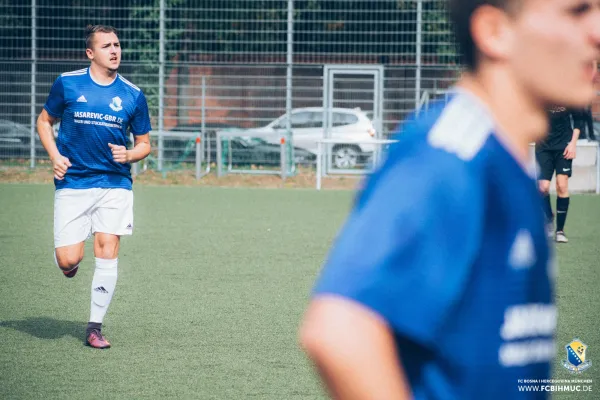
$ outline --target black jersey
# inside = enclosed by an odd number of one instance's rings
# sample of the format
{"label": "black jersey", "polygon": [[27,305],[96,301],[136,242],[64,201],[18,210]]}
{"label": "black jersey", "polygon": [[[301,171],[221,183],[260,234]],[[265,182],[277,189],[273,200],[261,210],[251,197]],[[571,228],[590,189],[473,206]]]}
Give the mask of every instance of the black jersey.
{"label": "black jersey", "polygon": [[586,131],[586,135],[582,130],[580,137],[589,139],[590,140],[596,140],[594,131],[592,109],[593,108],[589,107],[583,110],[582,111],[582,117],[587,128]]}
{"label": "black jersey", "polygon": [[542,142],[537,145],[537,150],[564,150],[572,139],[574,129],[578,129],[581,131],[584,127],[585,121],[581,111],[568,109],[564,107],[554,107],[548,110],[550,126],[548,137]]}

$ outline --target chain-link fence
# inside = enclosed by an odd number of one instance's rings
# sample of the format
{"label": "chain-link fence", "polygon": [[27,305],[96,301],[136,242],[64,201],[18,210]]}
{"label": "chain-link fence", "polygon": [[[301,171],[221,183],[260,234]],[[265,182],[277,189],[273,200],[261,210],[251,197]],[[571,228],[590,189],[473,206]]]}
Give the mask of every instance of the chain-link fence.
{"label": "chain-link fence", "polygon": [[[266,140],[256,138],[256,129],[261,135],[270,130],[274,135],[270,149],[248,147],[249,157],[235,157],[257,164],[272,165],[273,152],[284,153],[278,145],[281,137],[290,137],[295,144],[312,140],[314,148],[317,138],[339,135],[364,135],[368,132],[375,138],[386,139],[408,112],[424,104],[436,93],[442,93],[457,77],[457,57],[446,16],[445,0],[349,0],[339,1],[238,0],[215,2],[187,0],[122,1],[112,0],[0,0],[3,12],[0,18],[0,105],[0,160],[32,165],[45,157],[33,125],[52,83],[60,73],[88,66],[85,56],[83,32],[85,25],[100,23],[117,26],[124,51],[120,73],[144,90],[150,106],[155,144],[149,166],[163,170],[166,164],[195,163],[195,135],[176,136],[175,132],[204,132],[203,161],[216,160],[216,135],[218,131],[251,129],[239,138],[240,142],[251,137],[264,146]],[[344,146],[333,163],[343,170],[367,164],[370,156],[357,147]],[[362,112],[372,124],[360,124]],[[281,124],[286,114],[292,115],[286,125]]]}
{"label": "chain-link fence", "polygon": [[[213,2],[189,0],[122,1],[118,0],[0,0],[3,12],[0,18],[0,105],[0,161],[33,165],[46,157],[35,131],[34,124],[53,82],[60,73],[87,66],[83,34],[86,24],[110,24],[118,29],[123,51],[120,73],[144,90],[150,107],[155,145],[150,167],[162,169],[169,163],[184,163],[195,159],[190,149],[195,137],[160,135],[166,131],[194,132],[204,128],[206,142],[204,160],[215,155],[216,131],[236,129],[265,129],[277,119],[306,107],[312,107],[311,115],[324,114],[318,120],[300,121],[300,116],[292,117],[287,126],[278,126],[294,141],[305,131],[321,137],[331,135],[336,126],[342,131],[365,130],[365,126],[352,126],[353,118],[322,112],[330,107],[363,111],[372,122],[373,137],[387,138],[405,114],[415,108],[424,90],[448,87],[456,75],[456,55],[442,0],[349,0],[339,1],[236,0]],[[348,70],[327,77],[323,71],[329,66],[342,66]],[[377,74],[361,74],[368,67],[377,67]],[[252,162],[266,161],[255,155]],[[347,118],[346,124],[334,119]]]}
{"label": "chain-link fence", "polygon": [[[34,124],[53,82],[60,73],[85,67],[90,64],[85,56],[84,29],[87,24],[107,24],[117,27],[123,50],[120,73],[144,90],[152,117],[154,151],[146,166],[163,170],[171,165],[194,166],[196,133],[204,131],[203,160],[209,163],[217,159],[216,138],[219,131],[240,131],[239,143],[248,142],[247,155],[232,158],[268,168],[273,166],[272,153],[285,154],[294,159],[293,149],[286,150],[279,144],[282,138],[292,139],[296,147],[314,153],[314,149],[297,146],[304,141],[312,141],[315,148],[318,138],[348,135],[362,141],[368,134],[375,139],[387,139],[407,113],[451,85],[457,75],[457,56],[446,14],[446,0],[219,0],[0,0],[0,163],[18,163],[32,166],[47,157],[37,138]],[[357,146],[338,147],[338,158],[332,155],[332,166],[344,170],[367,165],[371,156]],[[265,132],[273,132],[273,140],[264,139]]]}

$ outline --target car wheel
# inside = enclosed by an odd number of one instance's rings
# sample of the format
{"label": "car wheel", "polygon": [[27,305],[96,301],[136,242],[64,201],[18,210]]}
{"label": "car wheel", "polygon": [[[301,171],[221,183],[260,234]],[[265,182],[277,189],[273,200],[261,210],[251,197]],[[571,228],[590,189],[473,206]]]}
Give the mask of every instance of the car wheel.
{"label": "car wheel", "polygon": [[333,147],[332,161],[334,166],[339,169],[348,169],[355,168],[358,162],[359,155],[361,150],[355,146],[345,145],[340,146]]}

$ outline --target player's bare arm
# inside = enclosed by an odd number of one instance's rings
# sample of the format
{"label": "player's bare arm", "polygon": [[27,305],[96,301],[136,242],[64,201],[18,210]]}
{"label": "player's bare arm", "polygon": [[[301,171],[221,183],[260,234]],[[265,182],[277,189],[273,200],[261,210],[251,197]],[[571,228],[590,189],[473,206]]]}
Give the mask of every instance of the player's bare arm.
{"label": "player's bare arm", "polygon": [[314,300],[307,310],[300,333],[300,342],[317,367],[333,398],[344,400],[380,399],[401,400],[411,398],[410,391],[402,366],[398,363],[397,350],[392,332],[386,323],[374,313],[357,303],[335,296],[320,296]]}
{"label": "player's bare arm", "polygon": [[564,154],[565,159],[575,159],[576,155],[576,145],[580,135],[580,129],[574,129],[573,131],[573,135],[571,140],[565,149]]}
{"label": "player's bare arm", "polygon": [[142,135],[136,135],[134,138],[134,149],[129,150],[124,146],[117,145],[110,143],[109,144],[115,161],[121,163],[130,163],[139,161],[147,157],[151,151],[151,147],[149,133]]}
{"label": "player's bare arm", "polygon": [[52,126],[57,119],[51,116],[44,108],[37,119],[37,131],[43,146],[47,152],[53,165],[54,177],[59,180],[63,180],[64,176],[71,164],[68,158],[61,155],[59,152],[55,142],[54,135]]}

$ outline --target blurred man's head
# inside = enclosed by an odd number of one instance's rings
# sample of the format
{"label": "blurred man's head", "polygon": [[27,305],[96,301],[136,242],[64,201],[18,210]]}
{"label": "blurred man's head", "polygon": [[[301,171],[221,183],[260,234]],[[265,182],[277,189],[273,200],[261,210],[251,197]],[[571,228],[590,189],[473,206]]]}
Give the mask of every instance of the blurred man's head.
{"label": "blurred man's head", "polygon": [[465,66],[475,74],[494,68],[517,82],[531,96],[541,103],[574,106],[584,106],[590,102],[595,94],[589,78],[592,71],[592,63],[600,54],[600,0],[450,0],[450,11]]}
{"label": "blurred man's head", "polygon": [[86,28],[86,54],[91,61],[100,67],[112,71],[117,71],[121,60],[121,48],[115,27],[104,25],[88,25]]}

